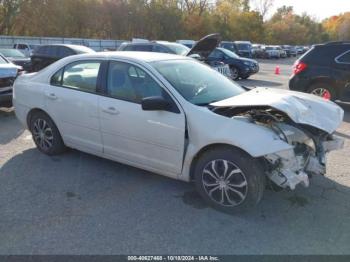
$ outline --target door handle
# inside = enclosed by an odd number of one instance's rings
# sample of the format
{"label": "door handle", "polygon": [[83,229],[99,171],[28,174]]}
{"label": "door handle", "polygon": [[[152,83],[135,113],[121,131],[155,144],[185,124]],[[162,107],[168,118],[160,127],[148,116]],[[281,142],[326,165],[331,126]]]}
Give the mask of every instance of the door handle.
{"label": "door handle", "polygon": [[49,99],[54,100],[56,100],[58,97],[53,93],[47,93],[46,95]]}
{"label": "door handle", "polygon": [[115,109],[117,108],[112,107],[109,107],[101,110],[103,111],[103,112],[108,114],[115,115],[119,114],[119,111]]}

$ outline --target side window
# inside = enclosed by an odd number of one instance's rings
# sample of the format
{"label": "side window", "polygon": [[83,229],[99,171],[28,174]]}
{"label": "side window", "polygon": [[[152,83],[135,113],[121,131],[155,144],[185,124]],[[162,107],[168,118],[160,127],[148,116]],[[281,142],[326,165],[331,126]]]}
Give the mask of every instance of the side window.
{"label": "side window", "polygon": [[107,91],[109,96],[119,99],[129,101],[129,102],[140,103],[143,98],[151,96],[163,96],[165,91],[161,88],[155,80],[144,71],[138,67],[127,63],[111,61],[108,71]]}
{"label": "side window", "polygon": [[51,78],[50,84],[53,85],[59,86],[62,85],[62,79],[63,69],[60,69],[59,71],[54,74]]}
{"label": "side window", "polygon": [[152,47],[153,49],[152,45],[135,45],[133,50],[136,51],[152,52]]}
{"label": "side window", "polygon": [[158,45],[154,45],[153,48],[153,52],[165,53],[169,53],[169,51],[165,48],[162,46]]}
{"label": "side window", "polygon": [[350,64],[350,50],[348,51],[337,58],[337,62],[342,63]]}
{"label": "side window", "polygon": [[[64,69],[62,81],[62,86],[87,92],[94,93],[96,92],[97,80],[101,63],[96,61],[80,61],[67,65]],[[57,78],[59,81],[59,77],[57,74]],[[52,80],[53,80],[57,73],[56,73]]]}
{"label": "side window", "polygon": [[73,51],[72,52],[69,48],[62,46],[60,47],[58,47],[58,54],[57,52],[58,57],[62,58],[65,57],[69,56],[74,54]]}
{"label": "side window", "polygon": [[133,51],[134,50],[132,45],[127,45],[121,50],[126,51]]}
{"label": "side window", "polygon": [[47,56],[48,55],[48,51],[49,51],[47,46],[42,46],[44,47],[41,47],[36,50],[36,54],[43,56]]}
{"label": "side window", "polygon": [[221,51],[215,50],[210,54],[211,59],[212,58],[218,59],[222,59],[223,57],[223,53]]}

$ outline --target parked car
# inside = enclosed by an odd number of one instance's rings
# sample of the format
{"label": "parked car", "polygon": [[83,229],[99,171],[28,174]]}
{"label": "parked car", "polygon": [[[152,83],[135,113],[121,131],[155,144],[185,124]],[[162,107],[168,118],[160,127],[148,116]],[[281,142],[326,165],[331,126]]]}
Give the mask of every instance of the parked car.
{"label": "parked car", "polygon": [[286,52],[287,57],[296,57],[297,53],[296,49],[294,49],[296,48],[290,45],[282,45],[283,50]]}
{"label": "parked car", "polygon": [[306,51],[304,48],[304,47],[301,46],[297,46],[295,47],[298,55],[304,54]]}
{"label": "parked car", "polygon": [[227,49],[237,54],[238,54],[238,50],[234,42],[228,41],[221,41],[220,45],[218,46],[226,49]]}
{"label": "parked car", "polygon": [[30,131],[37,148],[43,153],[51,156],[62,153],[69,147],[140,168],[172,178],[195,183],[196,188],[205,201],[217,209],[232,212],[252,206],[261,201],[267,180],[280,187],[294,189],[299,185],[309,186],[309,175],[321,175],[325,173],[326,153],[342,147],[344,141],[333,133],[343,121],[343,110],[332,102],[323,100],[312,95],[272,88],[257,88],[247,92],[240,86],[202,63],[190,58],[169,54],[137,52],[113,52],[65,57],[53,65],[35,74],[26,74],[17,78],[14,85],[14,103],[17,117]]}
{"label": "parked car", "polygon": [[17,76],[22,68],[19,66],[15,65],[11,62],[1,55],[0,56],[0,107],[11,107],[12,105],[12,87],[15,80]]}
{"label": "parked car", "polygon": [[279,55],[278,59],[279,58],[286,58],[287,56],[286,52],[283,50],[281,46],[273,46],[274,49],[278,51]]}
{"label": "parked car", "polygon": [[280,53],[277,49],[272,46],[265,46],[264,48],[263,46],[264,54],[264,58],[269,59],[276,58],[280,58]]}
{"label": "parked car", "polygon": [[330,43],[313,46],[310,50],[297,60],[294,65],[294,72],[289,82],[289,89],[314,94],[323,97],[324,99],[339,100],[350,102],[350,42],[333,42]]}
{"label": "parked car", "polygon": [[187,46],[177,43],[165,41],[150,41],[146,40],[141,42],[139,41],[126,42],[122,43],[118,49],[118,51],[132,51],[153,52],[168,53],[172,54],[183,55],[187,55],[190,50]]}
{"label": "parked car", "polygon": [[236,80],[240,78],[245,79],[249,78],[252,75],[258,72],[259,70],[259,65],[257,61],[256,60],[240,57],[236,54],[231,51],[224,48],[217,48],[208,56],[208,60],[212,62],[217,61],[222,62],[229,65],[231,72],[231,76],[233,80]]}
{"label": "parked car", "polygon": [[257,44],[253,44],[252,47],[252,57],[255,58],[264,58],[264,51],[262,47],[262,45]]}
{"label": "parked car", "polygon": [[192,40],[176,40],[176,44],[177,43],[187,46],[189,48],[191,48],[195,45],[196,41]]}
{"label": "parked car", "polygon": [[31,62],[30,58],[26,57],[23,53],[16,49],[0,49],[0,54],[2,54],[8,60],[14,64],[20,66],[26,71],[30,69],[30,66]]}
{"label": "parked car", "polygon": [[214,62],[207,59],[210,53],[220,44],[221,38],[219,34],[212,34],[205,37],[200,40],[190,49],[182,44],[164,41],[147,41],[149,40],[140,41],[126,42],[121,45],[118,50],[121,51],[139,51],[154,52],[175,54],[183,56],[191,56],[191,57],[204,62],[208,64],[216,70],[228,77],[231,77],[231,73],[229,67],[223,63]]}
{"label": "parked car", "polygon": [[94,53],[95,51],[87,47],[83,46],[75,45],[58,44],[54,45],[43,45],[36,49],[31,57],[31,71],[36,72],[61,59],[68,56],[86,53]]}
{"label": "parked car", "polygon": [[15,45],[14,43],[13,49],[16,49],[23,53],[26,57],[30,57],[33,53],[35,49],[36,49],[41,46],[37,44],[36,44],[17,43]]}
{"label": "parked car", "polygon": [[235,41],[234,43],[236,47],[237,51],[238,50],[236,54],[242,57],[252,58],[252,46],[251,42],[247,41]]}

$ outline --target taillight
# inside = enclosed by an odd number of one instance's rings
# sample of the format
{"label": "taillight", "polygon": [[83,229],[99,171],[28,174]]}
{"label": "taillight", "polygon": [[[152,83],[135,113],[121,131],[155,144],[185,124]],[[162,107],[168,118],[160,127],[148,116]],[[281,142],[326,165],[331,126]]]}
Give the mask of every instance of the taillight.
{"label": "taillight", "polygon": [[307,64],[304,63],[299,61],[296,61],[293,67],[293,72],[294,74],[298,74],[305,70],[307,68]]}

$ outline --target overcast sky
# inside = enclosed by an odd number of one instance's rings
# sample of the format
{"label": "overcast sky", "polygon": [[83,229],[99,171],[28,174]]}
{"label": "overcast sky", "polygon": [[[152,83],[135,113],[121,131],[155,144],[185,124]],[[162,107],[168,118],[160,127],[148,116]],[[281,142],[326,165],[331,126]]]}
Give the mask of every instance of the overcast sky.
{"label": "overcast sky", "polygon": [[350,12],[350,0],[274,0],[274,11],[279,7],[284,6],[282,5],[292,6],[297,14],[302,14],[300,13],[306,12],[309,14],[314,16],[320,20],[322,20],[327,17],[348,11]]}

